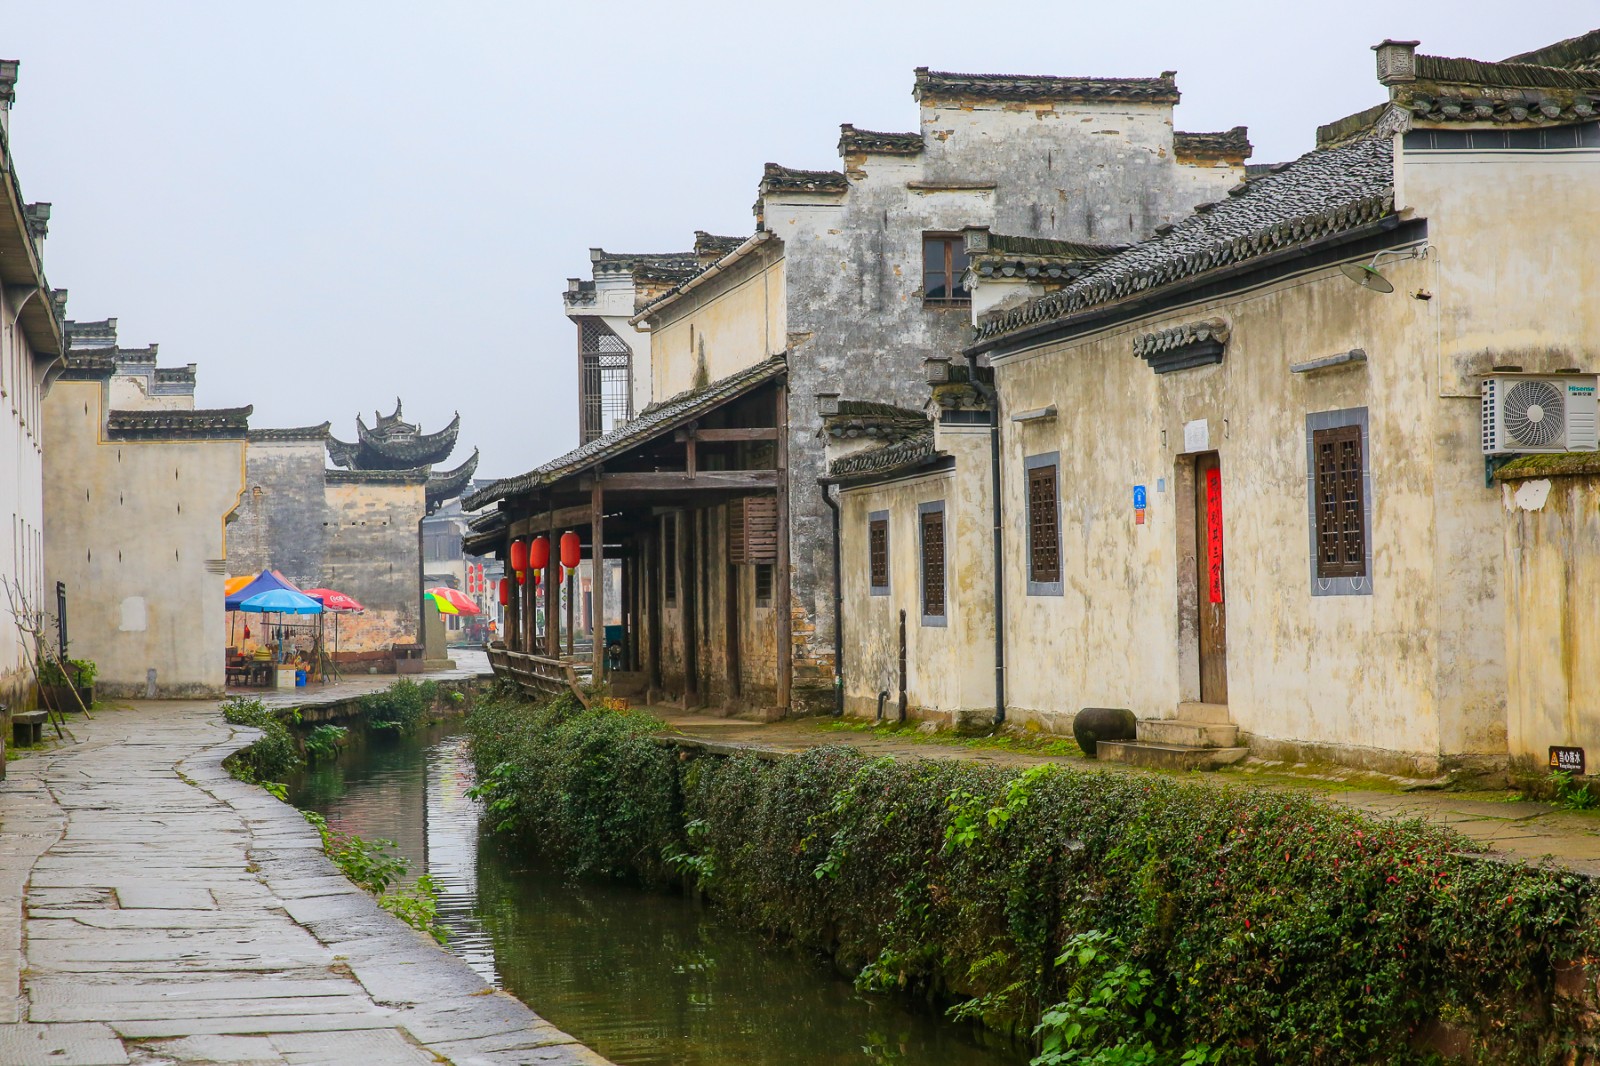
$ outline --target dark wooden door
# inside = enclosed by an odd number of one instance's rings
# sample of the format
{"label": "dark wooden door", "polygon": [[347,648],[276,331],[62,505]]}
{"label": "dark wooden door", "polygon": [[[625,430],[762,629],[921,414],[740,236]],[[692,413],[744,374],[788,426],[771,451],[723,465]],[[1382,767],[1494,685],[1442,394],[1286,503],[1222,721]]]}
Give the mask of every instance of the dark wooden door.
{"label": "dark wooden door", "polygon": [[1217,452],[1208,452],[1196,457],[1196,557],[1199,580],[1198,619],[1201,702],[1227,704],[1225,569],[1223,528],[1224,502],[1222,478]]}

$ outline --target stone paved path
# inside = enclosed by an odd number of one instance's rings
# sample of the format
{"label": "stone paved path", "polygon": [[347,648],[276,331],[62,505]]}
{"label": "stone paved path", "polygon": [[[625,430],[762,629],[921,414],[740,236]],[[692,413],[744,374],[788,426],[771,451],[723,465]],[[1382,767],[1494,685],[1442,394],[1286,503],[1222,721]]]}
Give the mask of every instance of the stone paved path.
{"label": "stone paved path", "polygon": [[[1535,863],[1547,857],[1557,864],[1585,875],[1600,877],[1600,811],[1577,812],[1523,799],[1515,792],[1459,792],[1389,788],[1352,788],[1349,784],[1249,764],[1219,772],[1184,775],[1209,784],[1258,784],[1263,787],[1304,789],[1322,794],[1326,799],[1385,817],[1418,817],[1447,826],[1472,839],[1491,845],[1499,855]],[[1145,773],[1158,772],[1075,757],[1054,757],[1000,749],[976,749],[934,740],[828,728],[826,719],[804,719],[764,723],[650,706],[648,712],[662,718],[683,738],[714,747],[746,747],[778,752],[795,752],[827,744],[851,744],[869,752],[916,758],[960,758],[1006,765],[1026,766],[1042,762],[1062,762],[1078,768],[1113,773]]]}
{"label": "stone paved path", "polygon": [[[605,1066],[602,1059],[507,994],[493,991],[461,961],[383,911],[322,855],[319,838],[294,809],[230,778],[219,764],[251,734],[224,724],[212,703],[150,701],[71,722],[79,742],[14,761],[0,787],[0,1063],[4,1066],[99,1066],[103,1064],[273,1064],[542,1063]],[[393,680],[362,678],[324,696],[364,691]]]}

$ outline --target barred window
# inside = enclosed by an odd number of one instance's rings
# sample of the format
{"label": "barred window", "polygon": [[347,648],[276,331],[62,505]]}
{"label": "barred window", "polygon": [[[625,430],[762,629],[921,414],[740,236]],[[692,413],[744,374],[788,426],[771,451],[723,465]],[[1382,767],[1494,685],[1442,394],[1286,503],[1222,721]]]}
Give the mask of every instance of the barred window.
{"label": "barred window", "polygon": [[941,505],[924,505],[921,516],[922,592],[922,613],[925,622],[931,619],[943,619],[946,613],[945,550],[945,516]]}
{"label": "barred window", "polygon": [[869,520],[869,543],[870,585],[873,590],[887,589],[889,581],[888,538],[888,522],[886,518]]}
{"label": "barred window", "polygon": [[1318,578],[1367,577],[1366,550],[1367,535],[1363,490],[1363,463],[1361,429],[1359,424],[1313,431],[1315,531],[1317,551],[1317,574]]}
{"label": "barred window", "polygon": [[1032,467],[1027,472],[1029,548],[1029,581],[1036,583],[1056,583],[1062,581],[1057,500],[1057,466],[1052,464]]}
{"label": "barred window", "polygon": [[773,598],[774,564],[766,563],[761,563],[754,566],[756,606],[761,607],[771,607]]}

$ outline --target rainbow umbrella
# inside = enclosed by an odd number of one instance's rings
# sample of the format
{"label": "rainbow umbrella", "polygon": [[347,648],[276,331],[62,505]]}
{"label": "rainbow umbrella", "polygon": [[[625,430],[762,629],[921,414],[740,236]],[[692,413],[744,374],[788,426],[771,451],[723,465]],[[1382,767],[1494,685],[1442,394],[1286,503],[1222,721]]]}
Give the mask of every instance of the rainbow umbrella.
{"label": "rainbow umbrella", "polygon": [[440,614],[469,615],[481,614],[481,610],[474,601],[459,591],[446,587],[437,587],[424,590],[424,595],[432,598]]}

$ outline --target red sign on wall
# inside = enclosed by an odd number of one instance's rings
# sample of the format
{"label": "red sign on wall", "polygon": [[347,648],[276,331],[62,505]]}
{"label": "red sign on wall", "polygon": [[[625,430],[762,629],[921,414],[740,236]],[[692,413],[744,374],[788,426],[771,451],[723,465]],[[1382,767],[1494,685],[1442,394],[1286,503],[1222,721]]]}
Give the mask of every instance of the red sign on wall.
{"label": "red sign on wall", "polygon": [[1207,564],[1210,603],[1219,604],[1223,602],[1223,559],[1222,502],[1220,468],[1211,468],[1205,472],[1205,484],[1207,523]]}

